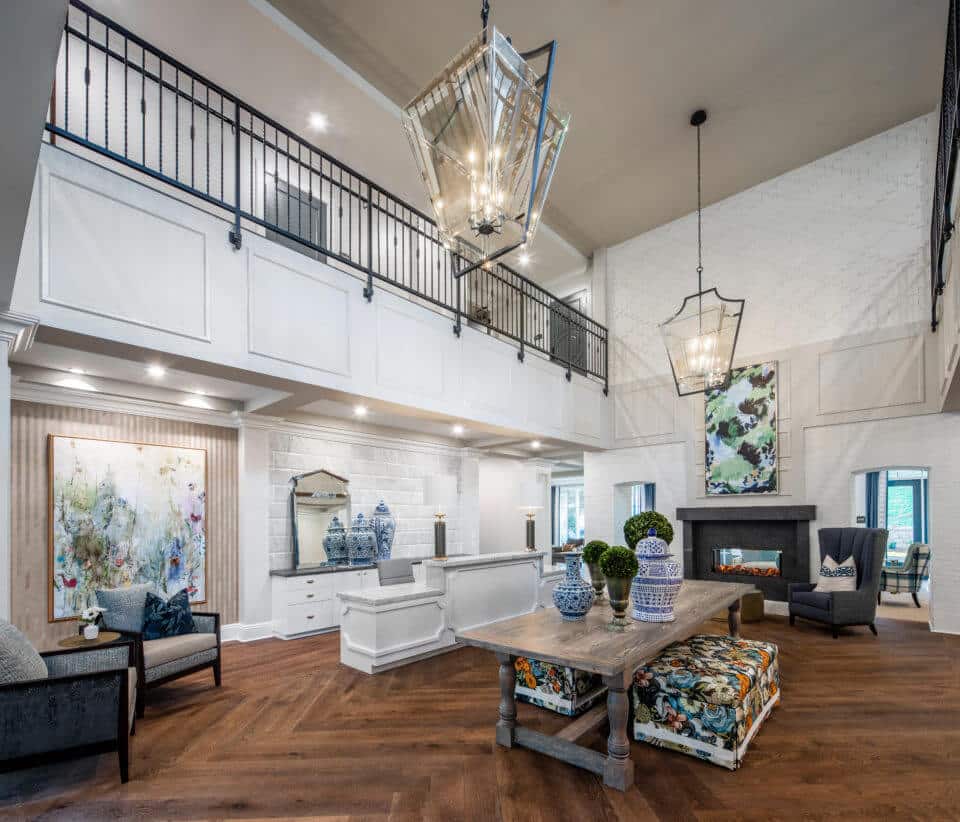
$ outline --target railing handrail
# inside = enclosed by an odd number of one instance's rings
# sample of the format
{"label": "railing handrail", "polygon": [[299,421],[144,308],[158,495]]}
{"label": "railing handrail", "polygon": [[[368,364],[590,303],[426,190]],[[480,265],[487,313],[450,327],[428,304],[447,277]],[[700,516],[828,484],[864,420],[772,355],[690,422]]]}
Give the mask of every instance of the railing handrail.
{"label": "railing handrail", "polygon": [[[229,126],[238,140],[241,132],[247,134],[251,150],[251,165],[253,147],[256,142],[261,142],[266,152],[268,129],[273,132],[273,143],[269,148],[276,156],[285,155],[288,169],[292,158],[297,164],[300,173],[305,167],[310,175],[318,174],[322,183],[325,178],[322,164],[327,163],[330,169],[339,171],[340,181],[327,177],[332,188],[334,184],[339,188],[342,206],[344,175],[349,176],[348,185],[356,182],[358,190],[348,189],[348,197],[354,196],[372,212],[376,210],[384,219],[392,220],[421,237],[424,243],[438,244],[439,228],[433,218],[327,152],[299,135],[220,85],[211,81],[179,60],[80,0],[69,0],[69,6],[75,8],[87,16],[86,33],[71,25],[69,7],[64,26],[66,41],[72,36],[103,53],[108,67],[110,58],[123,63],[125,79],[128,68],[143,75],[160,88],[160,119],[163,115],[162,93],[166,90],[198,107],[207,120],[207,151],[210,146],[210,119],[220,122],[220,132],[223,136],[223,126]],[[210,157],[207,155],[207,191],[193,185],[192,177],[189,185],[178,177],[171,177],[164,169],[162,125],[160,135],[161,152],[158,169],[151,168],[144,153],[141,163],[127,155],[126,141],[123,154],[109,148],[109,141],[102,146],[92,142],[86,132],[83,136],[70,131],[66,123],[62,129],[56,122],[48,122],[46,127],[48,131],[122,163],[161,182],[172,185],[213,205],[230,210],[264,228],[274,231],[317,252],[336,259],[348,266],[360,269],[384,282],[398,286],[447,310],[455,309],[433,296],[391,279],[389,265],[389,248],[385,253],[387,260],[387,275],[373,268],[372,247],[368,251],[367,265],[363,266],[361,260],[350,258],[291,233],[289,214],[287,221],[287,230],[251,212],[243,211],[240,200],[239,151],[234,159],[237,164],[236,177],[236,202],[232,205],[224,197],[224,178],[220,177],[221,191],[219,199],[210,192]],[[489,267],[481,269],[483,276],[500,283],[507,289],[518,293],[522,304],[525,298],[538,303],[548,310],[561,305],[565,321],[571,327],[576,326],[596,339],[596,343],[602,351],[602,373],[599,364],[586,372],[603,379],[606,386],[608,378],[609,334],[605,326],[519,272],[498,261]],[[463,240],[457,242],[456,248],[447,250],[451,259],[473,264],[481,257],[481,251]],[[107,32],[103,45],[91,35],[89,23],[91,19],[101,24]],[[130,62],[127,55],[128,43],[142,49],[141,64]],[[124,49],[122,53],[111,48],[110,34],[124,38]],[[521,358],[524,339],[504,328],[492,326],[494,331],[521,342]],[[284,138],[288,150],[293,142],[299,147],[296,157],[280,148],[280,134]],[[194,83],[199,83],[207,90],[206,103],[195,96]],[[165,64],[176,71],[176,85],[164,79]],[[160,61],[156,76],[147,70],[146,57]],[[220,98],[220,111],[209,105],[211,92]],[[190,92],[181,89],[180,75],[191,81]],[[397,264],[397,236],[394,228],[393,254],[395,268]],[[262,134],[256,134],[253,129],[254,120],[258,120],[262,126]],[[456,313],[461,312],[459,282],[456,289],[457,296]],[[228,117],[224,105],[225,101],[233,106],[232,117]],[[249,118],[247,128],[241,122],[241,114]],[[224,142],[220,142],[221,165],[223,161]],[[423,220],[424,228],[415,225],[415,219]],[[339,215],[341,233],[343,229],[343,214]],[[438,250],[437,273],[441,271]],[[251,182],[251,210],[253,207],[253,191]],[[418,263],[417,283],[421,283]],[[378,247],[377,257],[379,265],[381,251]],[[366,197],[359,189],[366,186]],[[124,127],[126,135],[126,97]],[[420,260],[420,245],[415,256]],[[406,218],[397,213],[398,209],[405,213]],[[89,116],[88,101],[84,112]],[[303,154],[307,156],[309,163],[304,163]],[[145,120],[141,137],[145,137]],[[314,157],[319,164],[318,170],[314,164]],[[392,202],[394,214],[388,210]],[[372,238],[369,234],[367,239],[368,247]],[[412,262],[414,248],[410,247]],[[570,364],[568,360],[567,365],[569,379]],[[430,234],[431,229],[436,232],[436,236]]]}

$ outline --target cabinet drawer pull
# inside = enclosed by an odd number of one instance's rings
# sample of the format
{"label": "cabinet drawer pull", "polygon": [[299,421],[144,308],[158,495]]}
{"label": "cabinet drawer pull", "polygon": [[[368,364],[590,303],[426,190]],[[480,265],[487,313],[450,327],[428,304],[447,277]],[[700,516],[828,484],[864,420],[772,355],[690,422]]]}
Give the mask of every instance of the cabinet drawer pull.
{"label": "cabinet drawer pull", "polygon": [[307,598],[313,598],[315,595],[312,593],[306,594]]}
{"label": "cabinet drawer pull", "polygon": [[306,584],[314,584],[315,580],[313,579],[308,579],[304,582],[306,582]]}
{"label": "cabinet drawer pull", "polygon": [[315,615],[308,615],[307,614],[306,619],[310,620],[314,619]]}

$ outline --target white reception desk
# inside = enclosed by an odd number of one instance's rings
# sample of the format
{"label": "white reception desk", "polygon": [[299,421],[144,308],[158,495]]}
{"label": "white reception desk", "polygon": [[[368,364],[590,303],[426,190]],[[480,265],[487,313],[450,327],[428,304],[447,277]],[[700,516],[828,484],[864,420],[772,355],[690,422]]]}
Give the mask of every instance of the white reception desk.
{"label": "white reception desk", "polygon": [[544,566],[544,553],[524,551],[424,560],[421,581],[391,586],[381,586],[340,593],[341,662],[370,674],[385,670],[451,649],[455,646],[455,632],[532,612],[542,607],[552,607],[552,589],[564,573],[563,566]]}

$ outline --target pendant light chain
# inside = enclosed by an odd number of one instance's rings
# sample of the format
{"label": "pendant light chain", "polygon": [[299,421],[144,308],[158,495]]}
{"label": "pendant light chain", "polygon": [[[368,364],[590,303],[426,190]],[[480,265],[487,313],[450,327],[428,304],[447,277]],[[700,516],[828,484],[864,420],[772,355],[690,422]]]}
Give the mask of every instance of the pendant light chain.
{"label": "pendant light chain", "polygon": [[702,187],[701,164],[701,126],[697,124],[697,197],[698,241],[698,264],[697,268],[698,278],[698,291],[702,291],[702,274],[703,270],[702,261]]}
{"label": "pendant light chain", "polygon": [[490,11],[490,5],[489,0],[482,0],[481,5],[481,20],[482,24],[481,29],[484,30],[487,28],[489,15]]}

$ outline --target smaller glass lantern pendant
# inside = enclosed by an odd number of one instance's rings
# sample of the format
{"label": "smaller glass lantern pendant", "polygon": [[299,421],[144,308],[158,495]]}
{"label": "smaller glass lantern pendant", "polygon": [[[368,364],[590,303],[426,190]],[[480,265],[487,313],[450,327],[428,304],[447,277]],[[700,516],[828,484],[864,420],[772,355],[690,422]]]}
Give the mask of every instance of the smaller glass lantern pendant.
{"label": "smaller glass lantern pendant", "polygon": [[700,129],[707,119],[705,110],[697,110],[691,117],[690,123],[697,128],[697,168],[698,292],[686,297],[675,315],[660,325],[660,329],[679,396],[701,393],[724,386],[729,381],[745,300],[723,298],[715,288],[704,290],[702,286],[702,205]]}
{"label": "smaller glass lantern pendant", "polygon": [[[466,261],[456,273],[461,276],[533,241],[568,127],[569,116],[550,105],[549,95],[556,48],[556,40],[530,52],[518,53],[507,36],[486,24],[490,5],[484,0],[481,12],[482,30],[405,109],[401,117],[445,246]],[[546,70],[540,75],[527,61],[546,56]]]}

